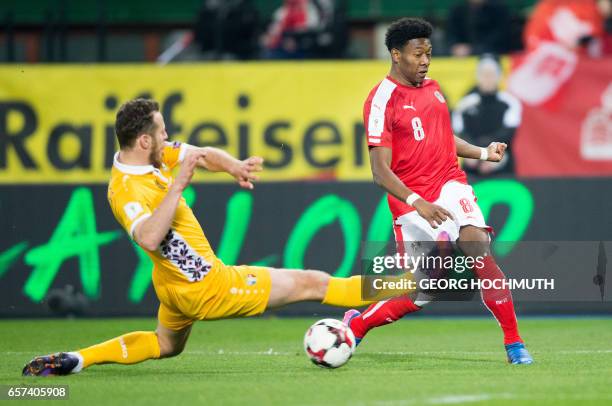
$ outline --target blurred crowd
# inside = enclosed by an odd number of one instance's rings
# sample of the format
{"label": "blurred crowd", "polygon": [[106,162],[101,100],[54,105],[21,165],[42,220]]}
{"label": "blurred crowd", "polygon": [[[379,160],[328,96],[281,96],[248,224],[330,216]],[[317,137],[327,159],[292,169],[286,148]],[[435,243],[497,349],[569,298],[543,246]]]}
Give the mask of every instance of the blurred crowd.
{"label": "blurred crowd", "polygon": [[[346,57],[350,34],[346,0],[284,0],[271,16],[261,16],[252,0],[204,0],[193,31],[193,37],[202,54],[202,59],[321,59]],[[524,21],[514,13],[505,0],[463,0],[450,10],[445,21],[435,27],[440,33],[434,38],[442,38],[433,45],[441,53],[458,57],[491,53],[499,55],[525,48],[532,49],[544,41],[553,41],[593,56],[612,54],[612,0],[539,0]]]}
{"label": "blurred crowd", "polygon": [[252,0],[205,0],[197,19],[194,29],[194,38],[202,53],[204,59],[301,59],[308,58],[319,59],[344,57],[348,41],[348,27],[344,1],[332,0],[284,0],[281,6],[276,10],[265,26],[266,18],[259,15]]}

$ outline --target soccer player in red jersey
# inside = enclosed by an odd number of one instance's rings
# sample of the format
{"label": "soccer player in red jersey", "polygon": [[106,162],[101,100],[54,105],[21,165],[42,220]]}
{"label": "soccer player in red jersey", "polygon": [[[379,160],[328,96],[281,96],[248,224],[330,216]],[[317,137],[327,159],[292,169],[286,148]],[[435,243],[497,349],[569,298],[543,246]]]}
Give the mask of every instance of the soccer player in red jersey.
{"label": "soccer player in red jersey", "polygon": [[[505,278],[490,252],[490,227],[486,225],[472,189],[467,183],[466,174],[459,168],[457,156],[499,162],[505,153],[506,144],[493,142],[485,148],[472,145],[453,134],[448,107],[437,82],[426,76],[431,62],[432,46],[430,40],[433,26],[421,19],[404,18],[393,23],[387,31],[385,42],[391,56],[391,72],[370,93],[364,105],[364,120],[374,181],[388,192],[388,203],[394,219],[395,239],[408,249],[407,241],[431,241],[448,240],[455,242],[467,257],[483,257],[482,266],[473,268],[478,279],[493,280]],[[509,289],[490,289],[480,291],[483,301],[502,327],[509,362],[516,364],[529,364],[533,361],[519,334],[512,298]],[[373,304],[362,314],[354,310],[347,311],[344,319],[359,340],[372,328],[391,323],[412,312],[420,310],[427,302],[418,296],[413,301],[407,294]]]}

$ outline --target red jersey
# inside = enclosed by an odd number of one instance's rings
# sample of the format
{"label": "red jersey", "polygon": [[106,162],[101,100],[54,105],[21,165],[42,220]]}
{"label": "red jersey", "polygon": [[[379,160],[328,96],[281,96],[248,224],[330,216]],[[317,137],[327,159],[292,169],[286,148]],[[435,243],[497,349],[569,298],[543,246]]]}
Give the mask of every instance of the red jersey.
{"label": "red jersey", "polygon": [[[364,105],[364,124],[369,147],[377,147],[381,146],[391,148],[392,156],[391,169],[406,186],[429,202],[434,202],[439,196],[443,185],[452,180],[467,183],[466,174],[459,168],[453,131],[451,125],[450,114],[445,100],[436,81],[426,78],[420,87],[411,87],[400,84],[388,76],[371,91]],[[387,200],[394,219],[415,209],[389,194]]]}

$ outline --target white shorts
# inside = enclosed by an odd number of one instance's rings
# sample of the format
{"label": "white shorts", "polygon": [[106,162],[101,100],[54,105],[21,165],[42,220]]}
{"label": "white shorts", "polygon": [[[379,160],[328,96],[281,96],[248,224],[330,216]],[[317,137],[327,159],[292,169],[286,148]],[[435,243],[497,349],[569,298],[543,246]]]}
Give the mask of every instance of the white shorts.
{"label": "white shorts", "polygon": [[452,242],[456,241],[459,237],[460,228],[467,225],[471,225],[485,229],[490,232],[492,231],[491,227],[487,226],[480,208],[477,204],[475,195],[471,186],[455,181],[451,181],[443,185],[439,198],[433,203],[442,207],[448,211],[453,215],[453,219],[448,219],[436,229],[432,228],[428,222],[415,211],[403,215],[394,220],[394,231],[396,241],[436,241],[442,232],[447,232]]}

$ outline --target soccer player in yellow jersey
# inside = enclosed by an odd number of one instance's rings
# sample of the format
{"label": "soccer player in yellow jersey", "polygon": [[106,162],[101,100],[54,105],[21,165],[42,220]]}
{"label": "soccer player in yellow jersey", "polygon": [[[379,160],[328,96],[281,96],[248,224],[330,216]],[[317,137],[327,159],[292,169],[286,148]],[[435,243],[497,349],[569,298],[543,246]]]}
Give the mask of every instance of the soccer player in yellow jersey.
{"label": "soccer player in yellow jersey", "polygon": [[[132,364],[148,360],[175,356],[181,353],[189,336],[194,321],[258,315],[267,309],[301,301],[317,301],[336,306],[350,307],[368,304],[361,300],[360,277],[334,278],[322,271],[279,269],[263,267],[226,265],[216,257],[198,221],[182,196],[182,192],[189,184],[197,166],[215,172],[225,172],[234,177],[242,188],[252,189],[263,162],[262,158],[254,157],[241,161],[218,149],[208,147],[200,148],[176,142],[169,144],[163,118],[159,111],[159,104],[153,100],[137,99],[125,103],[117,113],[115,128],[121,150],[115,155],[108,191],[109,203],[116,218],[132,239],[146,251],[154,263],[152,278],[154,287],[160,302],[157,330],[132,332],[75,352],[63,352],[34,358],[23,369],[23,375],[64,375],[78,372],[92,365],[106,363]],[[173,179],[171,171],[176,166],[181,166],[177,176]]]}

